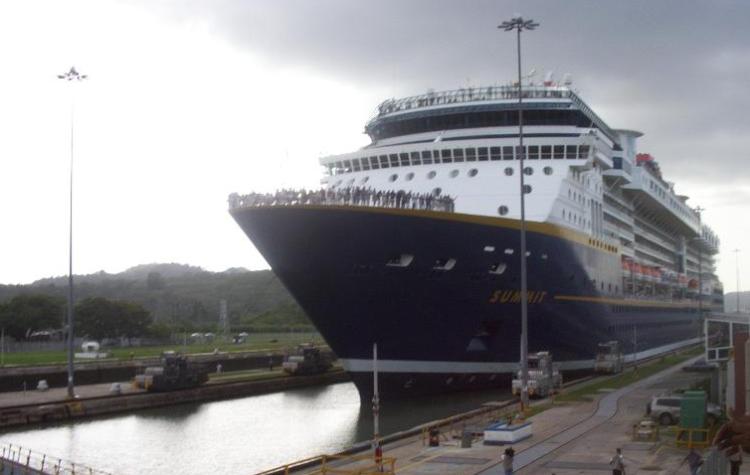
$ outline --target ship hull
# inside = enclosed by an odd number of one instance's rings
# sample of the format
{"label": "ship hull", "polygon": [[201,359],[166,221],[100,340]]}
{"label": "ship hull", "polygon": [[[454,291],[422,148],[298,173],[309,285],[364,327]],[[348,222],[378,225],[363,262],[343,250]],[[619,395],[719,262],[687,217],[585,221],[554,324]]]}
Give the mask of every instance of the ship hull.
{"label": "ship hull", "polygon": [[[372,391],[372,343],[378,343],[380,387],[384,397],[490,387],[507,388],[521,351],[519,221],[431,211],[360,207],[308,206],[271,206],[233,209],[232,214],[342,362],[365,399]],[[643,358],[695,342],[700,334],[700,319],[695,306],[629,300],[615,294],[601,294],[591,276],[591,268],[619,268],[621,258],[615,253],[594,247],[566,231],[544,223],[529,223],[527,238],[529,352],[548,350],[566,373],[591,370],[599,341],[621,340],[629,358]]]}

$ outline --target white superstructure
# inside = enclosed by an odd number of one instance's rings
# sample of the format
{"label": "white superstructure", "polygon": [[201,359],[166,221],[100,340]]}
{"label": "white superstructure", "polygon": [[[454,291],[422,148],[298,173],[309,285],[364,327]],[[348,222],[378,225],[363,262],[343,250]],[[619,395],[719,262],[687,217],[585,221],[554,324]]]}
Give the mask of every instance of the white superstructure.
{"label": "white superstructure", "polygon": [[[553,224],[589,238],[595,245],[622,256],[622,272],[601,276],[597,285],[604,294],[646,295],[667,298],[697,291],[697,280],[702,280],[704,296],[722,292],[714,271],[713,255],[718,251],[718,238],[700,219],[699,213],[686,204],[687,197],[675,193],[674,186],[663,179],[652,157],[637,152],[636,139],[642,135],[636,131],[611,129],[567,86],[548,84],[523,87],[526,217],[527,221]],[[328,175],[321,181],[326,188],[364,187],[379,190],[454,196],[456,213],[515,219],[520,218],[518,123],[518,97],[515,85],[433,93],[383,102],[365,130],[374,141],[357,152],[321,158]]]}

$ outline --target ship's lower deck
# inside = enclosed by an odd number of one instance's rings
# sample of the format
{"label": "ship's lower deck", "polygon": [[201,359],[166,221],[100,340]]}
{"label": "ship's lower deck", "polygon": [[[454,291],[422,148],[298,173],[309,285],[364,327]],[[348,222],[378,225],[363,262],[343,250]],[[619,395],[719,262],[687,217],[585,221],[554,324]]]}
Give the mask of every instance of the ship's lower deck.
{"label": "ship's lower deck", "polygon": [[[429,392],[506,384],[520,357],[520,257],[518,221],[439,212],[376,208],[318,206],[279,206],[234,209],[233,215],[345,365],[363,395],[371,392],[372,344],[378,343],[379,369],[384,393]],[[619,339],[627,353],[641,357],[672,349],[696,339],[700,334],[700,319],[695,305],[629,300],[616,295],[600,295],[586,270],[594,266],[615,266],[619,272],[620,257],[578,241],[544,223],[531,223],[527,235],[529,352],[549,350],[566,371],[590,370],[599,342]]]}

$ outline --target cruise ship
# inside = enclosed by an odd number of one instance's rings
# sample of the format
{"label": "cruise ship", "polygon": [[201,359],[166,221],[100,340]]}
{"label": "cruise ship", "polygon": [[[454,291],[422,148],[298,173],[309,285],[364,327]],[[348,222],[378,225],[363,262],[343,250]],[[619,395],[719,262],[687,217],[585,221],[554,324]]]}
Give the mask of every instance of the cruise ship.
{"label": "cruise ship", "polygon": [[[713,265],[720,241],[672,182],[665,180],[655,157],[637,150],[640,131],[610,128],[579,96],[568,79],[557,81],[524,82],[520,106],[518,84],[435,92],[382,102],[364,128],[372,142],[358,151],[319,159],[325,171],[320,191],[283,190],[274,194],[230,194],[230,213],[320,331],[366,399],[372,392],[372,345],[377,342],[379,382],[382,397],[506,386],[519,366],[521,322],[520,273],[520,172],[524,173],[525,212],[527,249],[529,352],[549,350],[564,372],[591,371],[599,343],[618,339],[629,361],[641,360],[700,341],[703,314],[723,306],[723,291]],[[523,108],[523,149],[519,145],[519,107]]]}

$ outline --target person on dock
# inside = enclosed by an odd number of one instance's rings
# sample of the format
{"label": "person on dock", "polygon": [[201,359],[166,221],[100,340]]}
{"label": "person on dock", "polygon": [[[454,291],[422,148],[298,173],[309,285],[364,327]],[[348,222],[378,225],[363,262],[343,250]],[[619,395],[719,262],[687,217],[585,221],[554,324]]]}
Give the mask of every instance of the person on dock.
{"label": "person on dock", "polygon": [[504,472],[505,475],[513,475],[513,461],[515,453],[514,449],[511,447],[505,448],[504,454],[502,460]]}
{"label": "person on dock", "polygon": [[687,462],[690,470],[691,475],[697,475],[701,466],[703,465],[703,459],[701,455],[693,448],[691,448],[690,451],[683,461],[682,463]]}
{"label": "person on dock", "polygon": [[613,475],[625,475],[625,469],[624,458],[622,454],[621,448],[616,448],[616,454],[611,458],[610,462],[610,466],[612,466],[612,471]]}
{"label": "person on dock", "polygon": [[728,458],[730,465],[730,475],[739,475],[740,471],[740,467],[742,464],[742,449],[737,448],[737,450],[731,453]]}

